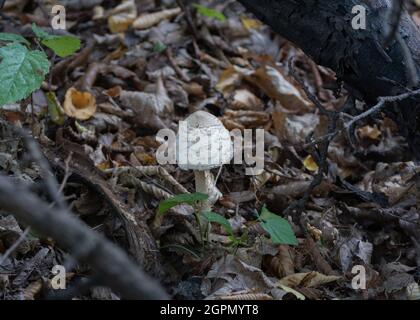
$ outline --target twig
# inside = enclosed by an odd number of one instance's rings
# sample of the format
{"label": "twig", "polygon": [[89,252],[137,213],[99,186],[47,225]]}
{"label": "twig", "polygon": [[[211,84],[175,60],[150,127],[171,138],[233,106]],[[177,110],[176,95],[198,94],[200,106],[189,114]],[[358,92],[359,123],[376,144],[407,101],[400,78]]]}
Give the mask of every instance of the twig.
{"label": "twig", "polygon": [[106,173],[111,173],[115,175],[119,175],[125,173],[129,173],[135,176],[143,175],[146,176],[153,176],[157,175],[164,180],[169,184],[173,186],[176,191],[183,194],[191,193],[187,189],[178,182],[173,176],[169,174],[165,168],[158,166],[132,166],[130,167],[121,167],[107,170]]}
{"label": "twig", "polygon": [[26,132],[24,130],[13,127],[13,130],[22,136],[26,146],[31,156],[33,161],[35,161],[40,168],[47,188],[50,195],[58,206],[59,208],[64,209],[66,208],[65,200],[60,192],[60,188],[51,170],[50,166],[48,162],[43,155],[36,141]]}
{"label": "twig", "polygon": [[[0,207],[4,210],[11,213],[43,235],[55,239],[59,245],[68,250],[71,255],[76,251],[80,253],[80,248],[86,248],[83,253],[79,255],[80,261],[90,264],[96,271],[101,281],[115,291],[120,293],[124,297],[130,299],[167,299],[168,295],[161,286],[147,275],[127,257],[125,253],[114,244],[92,230],[75,216],[65,209],[49,208],[49,205],[22,185],[17,185],[9,178],[0,176]],[[19,193],[19,200],[15,197]]]}
{"label": "twig", "polygon": [[349,136],[351,134],[349,133],[356,124],[361,121],[379,112],[386,107],[388,103],[396,102],[400,102],[410,98],[413,98],[420,95],[420,89],[414,91],[410,90],[402,94],[395,96],[384,97],[380,97],[377,104],[366,111],[357,116],[353,117],[350,121],[345,124],[342,129],[327,134],[316,139],[305,145],[305,147],[320,143],[326,140],[332,139],[346,130]]}
{"label": "twig", "polygon": [[183,0],[176,0],[176,1],[178,5],[182,10],[185,14],[185,19],[191,31],[194,38],[196,39],[200,38],[198,36],[198,33],[195,25],[191,16],[191,11],[187,8],[186,7]]}
{"label": "twig", "polygon": [[26,237],[30,230],[30,227],[27,227],[24,231],[20,236],[6,252],[0,258],[0,267],[7,259],[19,246],[26,238]]}
{"label": "twig", "polygon": [[347,130],[352,127],[358,122],[365,119],[370,116],[380,111],[389,103],[396,102],[400,102],[409,98],[412,98],[418,95],[420,95],[420,89],[417,90],[408,92],[396,96],[384,97],[380,97],[377,104],[365,112],[355,117],[349,122],[347,123],[345,127]]}
{"label": "twig", "polygon": [[[298,222],[301,227],[303,232],[306,232],[306,225],[302,219],[301,214],[312,193],[318,185],[320,185],[323,179],[324,175],[327,175],[329,170],[328,163],[328,154],[330,143],[334,139],[340,112],[327,110],[321,103],[316,96],[312,94],[302,81],[294,74],[292,60],[289,65],[290,67],[291,73],[295,80],[300,84],[308,98],[308,99],[312,101],[319,111],[322,114],[328,117],[330,121],[328,131],[327,138],[317,142],[318,148],[313,154],[314,159],[317,163],[319,168],[318,172],[312,181],[308,189],[300,200],[294,202],[285,210],[285,214],[291,214],[296,222]],[[348,102],[347,100],[343,108],[347,107]]]}
{"label": "twig", "polygon": [[62,181],[60,186],[59,193],[62,194],[62,192],[63,192],[68,180],[71,175],[69,163],[70,163],[72,156],[72,154],[70,154],[68,158],[65,161],[65,168],[64,177]]}

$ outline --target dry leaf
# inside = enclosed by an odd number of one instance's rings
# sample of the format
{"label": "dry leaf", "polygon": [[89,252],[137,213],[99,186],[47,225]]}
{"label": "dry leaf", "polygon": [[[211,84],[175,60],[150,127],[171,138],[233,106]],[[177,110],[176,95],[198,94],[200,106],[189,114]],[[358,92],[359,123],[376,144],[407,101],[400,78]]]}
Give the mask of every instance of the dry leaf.
{"label": "dry leaf", "polygon": [[40,292],[43,286],[42,280],[40,279],[28,285],[24,290],[24,299],[27,300],[35,300],[35,298]]}
{"label": "dry leaf", "polygon": [[292,256],[290,247],[286,245],[280,245],[278,248],[278,253],[275,257],[268,256],[264,258],[264,262],[266,262],[270,271],[279,278],[283,278],[287,276],[291,275],[295,273],[293,258]]}
{"label": "dry leaf", "polygon": [[368,125],[369,126],[366,126],[357,130],[357,132],[359,136],[361,139],[368,138],[372,140],[379,140],[380,136],[381,138],[382,133],[378,128],[376,125],[372,127]]}
{"label": "dry leaf", "polygon": [[271,98],[279,101],[287,109],[295,111],[309,111],[312,107],[312,103],[307,100],[303,92],[294,84],[294,80],[284,74],[284,72],[277,68],[268,65],[261,68],[246,77],[247,80],[256,85]]}
{"label": "dry leaf", "polygon": [[420,300],[420,288],[419,284],[415,283],[411,283],[407,288],[407,295],[409,300]]}
{"label": "dry leaf", "polygon": [[172,101],[169,97],[166,89],[161,78],[160,77],[157,84],[156,93],[134,92],[127,91],[123,91],[120,93],[120,97],[124,104],[134,109],[141,108],[149,108],[155,113],[162,116],[172,114],[174,111],[174,106]]}
{"label": "dry leaf", "polygon": [[230,105],[232,109],[234,109],[239,110],[237,109],[251,110],[260,111],[264,109],[264,105],[262,101],[256,96],[253,93],[248,90],[242,89],[244,90],[238,90],[234,92],[231,99],[232,101]]}
{"label": "dry leaf", "polygon": [[216,301],[217,300],[236,301],[247,301],[249,300],[256,301],[273,300],[273,297],[267,294],[257,294],[249,293],[247,294],[236,294],[227,296],[223,296],[217,297]]}
{"label": "dry leaf", "polygon": [[218,91],[225,94],[230,92],[234,90],[235,86],[239,84],[243,77],[238,67],[232,66],[225,70],[220,74],[218,82],[215,87]]}
{"label": "dry leaf", "polygon": [[296,296],[297,299],[302,300],[306,300],[306,297],[304,295],[297,291],[287,286],[280,284],[279,283],[279,288],[280,288],[284,291],[288,293],[290,293]]}
{"label": "dry leaf", "polygon": [[95,113],[97,108],[96,101],[95,97],[89,92],[83,92],[79,91],[73,87],[67,90],[65,97],[64,106],[64,110],[66,114],[70,117],[80,120],[87,120],[91,118]]}
{"label": "dry leaf", "polygon": [[258,111],[236,110],[238,111],[232,110],[227,110],[221,121],[225,124],[225,121],[229,121],[237,123],[237,127],[243,127],[249,129],[260,128],[265,126],[270,120],[270,116],[266,112]]}
{"label": "dry leaf", "polygon": [[340,280],[343,277],[337,276],[327,276],[317,272],[310,272],[308,273],[299,273],[285,277],[279,281],[279,285],[284,285],[288,287],[297,287],[301,286],[310,288],[319,286],[323,285]]}
{"label": "dry leaf", "polygon": [[272,114],[273,121],[277,136],[281,141],[287,141],[290,143],[297,145],[305,143],[306,139],[318,126],[320,122],[320,119],[318,115],[310,113],[305,114],[301,116],[299,115],[289,115],[281,111],[277,111]]}
{"label": "dry leaf", "polygon": [[242,23],[245,28],[249,30],[256,29],[258,29],[262,27],[262,23],[258,20],[245,17],[242,17],[241,20]]}
{"label": "dry leaf", "polygon": [[319,167],[311,155],[310,155],[306,157],[303,163],[306,169],[312,172],[317,172],[319,169]]}
{"label": "dry leaf", "polygon": [[312,238],[317,242],[321,240],[323,235],[322,231],[317,228],[313,226],[308,223],[307,226],[308,231]]}
{"label": "dry leaf", "polygon": [[137,10],[136,5],[134,0],[125,0],[125,1],[113,9],[108,12],[108,27],[112,33],[116,33],[125,32],[131,25],[137,17]]}
{"label": "dry leaf", "polygon": [[148,29],[166,19],[170,19],[180,14],[182,9],[178,8],[174,8],[174,9],[163,10],[163,11],[147,14],[142,15],[136,19],[133,23],[133,27],[137,29]]}

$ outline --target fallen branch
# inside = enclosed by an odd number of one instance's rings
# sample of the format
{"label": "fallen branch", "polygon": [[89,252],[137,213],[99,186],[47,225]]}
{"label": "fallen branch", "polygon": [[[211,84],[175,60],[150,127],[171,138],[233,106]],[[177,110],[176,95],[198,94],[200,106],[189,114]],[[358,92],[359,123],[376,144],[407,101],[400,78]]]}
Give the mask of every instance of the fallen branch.
{"label": "fallen branch", "polygon": [[142,271],[139,267],[134,264],[120,248],[92,230],[68,211],[60,208],[51,208],[49,204],[45,202],[22,185],[17,185],[9,178],[1,176],[0,181],[0,208],[14,215],[21,221],[29,225],[42,235],[53,238],[59,245],[75,256],[81,261],[89,264],[97,273],[101,281],[112,289],[121,294],[124,298],[133,299],[167,299],[168,295],[161,286]]}

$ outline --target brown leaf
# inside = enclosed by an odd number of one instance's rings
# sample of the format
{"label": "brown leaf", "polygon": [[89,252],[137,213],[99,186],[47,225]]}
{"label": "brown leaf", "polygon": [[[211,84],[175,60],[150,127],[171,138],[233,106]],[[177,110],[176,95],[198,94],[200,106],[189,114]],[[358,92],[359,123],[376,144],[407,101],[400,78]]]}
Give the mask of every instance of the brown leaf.
{"label": "brown leaf", "polygon": [[146,14],[142,15],[136,19],[133,23],[133,27],[137,29],[148,29],[166,19],[170,19],[180,14],[181,10],[178,6],[177,8],[165,10],[149,14]]}
{"label": "brown leaf", "polygon": [[87,120],[91,118],[95,113],[97,108],[96,101],[95,97],[89,92],[83,92],[79,91],[72,86],[67,92],[65,96],[64,106],[64,110],[66,114],[70,117],[80,120]]}
{"label": "brown leaf", "polygon": [[301,286],[310,288],[319,286],[323,285],[340,280],[343,277],[337,276],[327,276],[323,274],[316,272],[310,272],[306,273],[299,273],[288,276],[280,280],[278,284],[284,285],[290,287],[297,287]]}

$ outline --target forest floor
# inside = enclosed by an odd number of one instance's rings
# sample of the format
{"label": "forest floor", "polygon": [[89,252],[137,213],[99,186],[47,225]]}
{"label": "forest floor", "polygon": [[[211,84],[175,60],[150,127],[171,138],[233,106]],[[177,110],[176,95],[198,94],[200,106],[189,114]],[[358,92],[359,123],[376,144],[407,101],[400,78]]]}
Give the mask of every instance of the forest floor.
{"label": "forest floor", "polygon": [[[82,39],[81,50],[63,60],[48,52],[52,65],[50,78],[29,98],[19,103],[4,106],[0,111],[0,172],[29,185],[44,199],[55,205],[42,186],[40,167],[28,158],[21,140],[7,128],[11,125],[30,129],[52,167],[69,208],[79,219],[124,249],[144,269],[159,280],[174,299],[412,299],[420,299],[420,166],[414,160],[394,121],[382,114],[365,118],[352,130],[341,130],[346,117],[336,120],[336,135],[330,139],[318,139],[331,133],[331,115],[342,108],[348,98],[345,90],[338,90],[333,72],[316,64],[299,49],[277,35],[250,15],[235,1],[195,1],[204,7],[179,7],[181,1],[92,1],[64,1],[67,15],[67,32]],[[195,192],[194,171],[182,171],[177,165],[160,166],[155,156],[161,142],[155,138],[158,131],[167,128],[177,131],[179,122],[200,109],[218,117],[228,130],[265,129],[264,172],[253,176],[246,175],[246,165],[227,165],[212,171],[223,196],[211,210],[227,220],[213,222],[203,237],[190,205],[175,206],[164,216],[157,211],[160,203],[177,195]],[[12,212],[0,211],[0,299],[44,299],[57,297],[51,286],[53,265],[65,265],[68,285],[76,290],[61,292],[60,297],[79,299],[119,299],[119,294],[92,282],[87,287],[82,280],[91,280],[93,273],[89,265],[79,263],[56,245],[55,239],[46,238],[16,220]],[[51,1],[7,1],[0,20],[1,32],[18,33],[31,40],[33,22],[50,33]],[[356,107],[347,117],[360,113],[367,106],[357,100]],[[283,217],[275,220],[278,224],[269,226],[260,217]],[[412,10],[413,17],[420,22],[420,11]],[[59,103],[51,103],[51,91]],[[19,241],[12,252],[7,251]]]}

